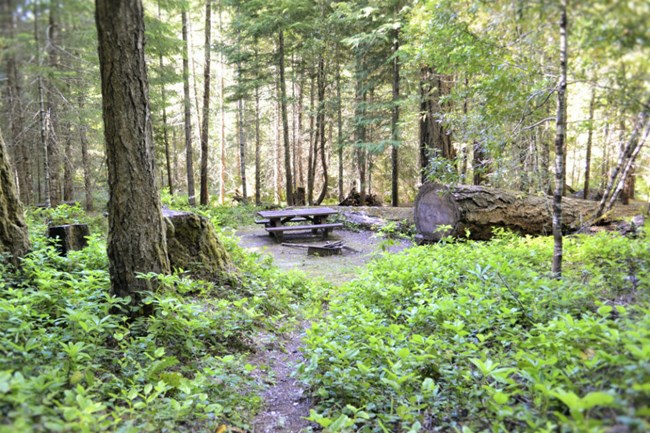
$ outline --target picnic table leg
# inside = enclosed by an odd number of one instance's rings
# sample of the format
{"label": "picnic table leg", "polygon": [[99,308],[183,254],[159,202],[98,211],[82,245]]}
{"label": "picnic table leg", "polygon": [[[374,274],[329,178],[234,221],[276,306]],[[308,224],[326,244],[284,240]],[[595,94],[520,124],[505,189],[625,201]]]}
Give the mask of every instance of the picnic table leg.
{"label": "picnic table leg", "polygon": [[[323,219],[319,216],[315,215],[313,218],[313,223],[314,225],[318,225],[321,224]],[[318,229],[312,229],[312,234],[316,235],[318,233]]]}

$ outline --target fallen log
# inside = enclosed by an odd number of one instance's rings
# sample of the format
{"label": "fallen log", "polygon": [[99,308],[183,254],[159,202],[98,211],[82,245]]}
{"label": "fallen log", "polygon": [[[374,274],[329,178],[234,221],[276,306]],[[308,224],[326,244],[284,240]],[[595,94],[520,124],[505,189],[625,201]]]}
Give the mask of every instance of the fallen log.
{"label": "fallen log", "polygon": [[[441,185],[428,183],[422,186],[416,198],[414,220],[421,241],[439,241],[443,236],[465,237],[467,232],[472,240],[486,240],[492,237],[494,228],[505,228],[524,235],[546,235],[552,233],[552,198],[480,186],[458,186],[449,188]],[[562,199],[562,229],[566,234],[579,230],[595,212],[598,203],[592,201],[567,198]]]}

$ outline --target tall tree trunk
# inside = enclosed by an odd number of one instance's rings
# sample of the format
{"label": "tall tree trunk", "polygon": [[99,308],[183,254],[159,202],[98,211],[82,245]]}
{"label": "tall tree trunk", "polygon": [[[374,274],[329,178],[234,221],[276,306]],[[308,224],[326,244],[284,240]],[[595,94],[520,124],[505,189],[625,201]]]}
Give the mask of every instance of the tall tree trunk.
{"label": "tall tree trunk", "polygon": [[325,128],[325,67],[322,53],[319,57],[317,81],[318,99],[317,126],[319,131],[318,135],[320,138],[320,147],[321,161],[323,172],[323,183],[321,191],[316,201],[316,205],[320,205],[326,197],[328,186],[328,175],[327,156],[325,150],[326,145]]}
{"label": "tall tree trunk", "polygon": [[393,36],[393,44],[392,48],[393,60],[392,105],[391,128],[391,139],[392,143],[391,150],[391,205],[395,207],[399,206],[399,156],[398,151],[400,138],[399,131],[400,74],[400,64],[398,54],[400,44],[399,37],[399,28],[395,28]]}
{"label": "tall tree trunk", "polygon": [[315,181],[316,154],[315,149],[317,149],[317,129],[315,126],[315,114],[316,109],[315,100],[315,80],[314,74],[310,71],[310,84],[309,131],[308,165],[307,178],[307,203],[312,206],[313,202],[313,198]]}
{"label": "tall tree trunk", "polygon": [[[220,181],[219,198],[220,204],[224,204],[225,200],[226,163],[226,151],[225,116],[225,79],[224,74],[225,64],[223,54],[224,53],[220,51],[220,100],[220,154],[219,177]],[[219,35],[221,41],[223,38],[222,2],[219,2]]]}
{"label": "tall tree trunk", "polygon": [[89,147],[87,135],[87,129],[88,129],[84,111],[85,107],[84,92],[80,92],[78,97],[79,113],[79,136],[81,147],[82,161],[82,165],[84,180],[85,202],[85,209],[88,213],[94,210],[93,199],[93,187],[90,164],[89,152]]}
{"label": "tall tree trunk", "polygon": [[195,193],[195,185],[194,181],[193,160],[192,132],[191,119],[191,101],[189,75],[189,48],[188,19],[187,12],[184,6],[182,13],[182,23],[183,51],[182,55],[183,71],[184,107],[185,142],[186,152],[186,161],[188,192],[188,201],[191,206],[196,206]]}
{"label": "tall tree trunk", "polygon": [[138,278],[138,273],[168,273],[170,269],[166,248],[165,228],[162,217],[160,196],[155,177],[155,153],[152,136],[144,42],[144,13],[141,0],[96,0],[96,20],[98,32],[103,111],[109,186],[108,218],[109,222],[108,245],[109,269],[112,292],[117,297],[131,296],[131,303],[126,314],[132,317],[150,313],[152,307],[143,304],[144,291],[155,290],[155,280]]}
{"label": "tall tree trunk", "polygon": [[337,88],[336,92],[337,104],[337,143],[338,165],[338,194],[339,202],[342,202],[345,198],[344,185],[343,178],[344,174],[343,157],[343,131],[342,108],[341,83],[341,72],[340,74],[341,67],[338,61],[338,45],[337,47],[336,84]]}
{"label": "tall tree trunk", "polygon": [[39,68],[37,79],[39,106],[40,135],[43,164],[43,192],[44,203],[47,208],[52,205],[50,168],[48,150],[48,118],[45,107],[45,92],[43,78],[40,69],[42,69],[40,48],[39,27],[39,2],[38,0],[33,3],[34,13],[34,39],[36,47],[36,62]]}
{"label": "tall tree trunk", "polygon": [[304,156],[303,152],[304,142],[303,113],[305,80],[304,67],[301,68],[298,94],[297,121],[297,136],[298,158],[297,156],[298,164],[298,173],[299,185],[304,188],[305,183]]}
{"label": "tall tree trunk", "polygon": [[451,135],[442,124],[441,119],[444,113],[444,108],[440,101],[442,97],[449,94],[451,89],[451,77],[436,73],[432,67],[426,67],[421,70],[420,91],[420,160],[422,172],[422,182],[426,182],[427,172],[430,168],[430,159],[435,158],[443,158],[451,161],[455,159],[456,153],[452,145]]}
{"label": "tall tree trunk", "polygon": [[65,122],[62,129],[65,136],[64,154],[63,199],[66,202],[70,202],[74,200],[74,187],[73,180],[74,174],[72,133],[72,128],[69,122]]}
{"label": "tall tree trunk", "polygon": [[568,59],[567,46],[567,0],[561,0],[561,13],[559,30],[560,34],[560,78],[557,86],[558,102],[557,107],[556,128],[555,149],[556,153],[555,182],[555,187],[553,201],[553,227],[554,249],[552,268],[553,274],[559,279],[562,275],[563,245],[562,222],[562,198],[565,186],[565,157],[564,153],[565,149],[567,120],[566,100]]}
{"label": "tall tree trunk", "polygon": [[[237,103],[238,109],[237,127],[239,140],[239,152],[240,172],[243,200],[245,204],[247,200],[247,183],[245,165],[246,145],[244,125],[244,99],[240,96]],[[241,70],[241,65],[238,65],[237,74],[241,86],[242,75]]]}
{"label": "tall tree trunk", "polygon": [[211,15],[211,6],[212,0],[205,0],[205,55],[204,78],[203,107],[203,118],[201,128],[201,154],[200,177],[200,204],[207,207],[209,201],[208,182],[208,142],[210,110],[210,77],[211,55],[211,28],[212,24]]}
{"label": "tall tree trunk", "polygon": [[10,259],[14,265],[18,265],[20,259],[29,251],[30,247],[27,226],[24,220],[23,210],[15,188],[12,172],[7,155],[7,149],[1,131],[0,132],[0,253],[9,253]]}
{"label": "tall tree trunk", "polygon": [[364,70],[365,66],[360,54],[361,53],[357,53],[355,69],[355,82],[355,149],[357,164],[360,201],[360,205],[365,205],[366,195],[366,167],[367,163],[366,158],[367,150],[366,137],[367,131],[366,122],[366,111],[367,93],[364,82]]}
{"label": "tall tree trunk", "polygon": [[[174,195],[172,165],[170,151],[168,125],[166,90],[164,80],[161,80],[161,94],[162,116],[162,126],[165,154],[165,158],[167,174],[167,182],[170,195]],[[164,57],[161,52],[159,56],[159,67],[162,72],[164,69]],[[161,0],[158,0],[157,4],[158,8],[158,17],[162,22],[161,4]]]}
{"label": "tall tree trunk", "polygon": [[278,33],[278,57],[279,69],[280,91],[281,114],[282,120],[283,141],[284,149],[285,174],[286,186],[286,201],[289,206],[293,205],[293,182],[292,178],[291,157],[289,135],[289,130],[287,110],[287,97],[285,75],[284,34],[282,30]]}
{"label": "tall tree trunk", "polygon": [[18,174],[18,190],[21,201],[26,204],[32,204],[32,169],[30,160],[29,141],[22,138],[25,122],[24,122],[21,79],[18,69],[15,52],[16,22],[16,17],[13,11],[14,6],[12,1],[6,1],[0,4],[0,14],[4,19],[3,26],[8,39],[5,59],[7,82],[7,97],[10,131],[10,145],[14,150],[15,167]]}
{"label": "tall tree trunk", "polygon": [[[47,141],[48,160],[50,171],[50,194],[53,206],[55,206],[60,203],[62,199],[63,181],[62,177],[63,167],[63,159],[60,146],[60,130],[58,122],[58,92],[55,82],[51,75],[46,81],[46,109],[48,130]],[[60,6],[57,0],[50,2],[49,13],[49,24],[47,30],[46,48],[49,68],[51,73],[60,69],[58,52],[59,36],[59,10]]]}
{"label": "tall tree trunk", "polygon": [[260,93],[259,84],[256,80],[255,89],[255,203],[257,206],[261,205],[261,152],[260,129],[260,118],[261,114],[260,107]]}
{"label": "tall tree trunk", "polygon": [[592,145],[594,124],[594,114],[596,91],[594,86],[592,90],[589,107],[588,132],[586,150],[584,180],[583,198],[588,200],[589,196],[591,164]]}
{"label": "tall tree trunk", "polygon": [[600,217],[607,211],[611,209],[623,190],[626,180],[629,175],[636,160],[650,133],[650,102],[649,98],[645,105],[643,105],[635,123],[635,125],[629,139],[620,152],[617,164],[614,168],[596,213],[596,218]]}

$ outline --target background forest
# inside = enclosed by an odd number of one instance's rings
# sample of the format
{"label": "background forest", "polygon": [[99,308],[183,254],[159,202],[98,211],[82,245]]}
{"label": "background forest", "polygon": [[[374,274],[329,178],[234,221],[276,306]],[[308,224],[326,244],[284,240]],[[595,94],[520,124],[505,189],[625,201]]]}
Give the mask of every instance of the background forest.
{"label": "background forest", "polygon": [[[170,193],[188,195],[191,203],[222,202],[236,193],[259,202],[316,203],[341,200],[352,188],[395,205],[410,203],[424,178],[449,183],[485,184],[534,193],[550,192],[553,168],[556,100],[554,96],[559,73],[558,1],[359,1],[339,2],[298,0],[258,1],[206,1],[146,0],[145,4],[150,96],[160,182]],[[26,204],[84,200],[89,210],[107,201],[94,2],[82,0],[8,0],[1,3],[2,92],[0,125],[11,156],[21,200]],[[648,103],[649,32],[647,22],[650,11],[647,2],[633,0],[628,2],[576,1],[568,5],[568,112],[565,154],[568,193],[598,198]],[[647,195],[647,157],[642,151],[623,191],[623,199]]]}

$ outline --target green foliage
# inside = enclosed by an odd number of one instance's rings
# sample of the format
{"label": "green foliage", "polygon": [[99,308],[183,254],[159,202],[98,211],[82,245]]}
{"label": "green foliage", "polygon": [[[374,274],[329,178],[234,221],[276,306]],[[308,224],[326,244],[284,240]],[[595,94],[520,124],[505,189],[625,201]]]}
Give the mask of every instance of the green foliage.
{"label": "green foliage", "polygon": [[648,315],[650,254],[646,237],[632,240],[613,233],[569,238],[566,244],[566,275],[562,281],[554,280],[547,269],[553,252],[550,239],[523,238],[501,231],[490,243],[460,242],[414,248],[373,263],[367,273],[331,297],[328,314],[313,324],[308,333],[306,359],[301,368],[302,378],[308,382],[319,403],[309,418],[329,431],[385,432],[452,431],[606,431],[614,427],[646,432],[650,426],[647,384],[650,380],[650,320]]}
{"label": "green foliage", "polygon": [[[3,267],[0,282],[0,372],[0,432],[69,432],[120,431],[124,432],[211,431],[225,423],[247,429],[252,415],[260,406],[259,386],[250,373],[255,368],[244,361],[255,337],[260,331],[276,332],[297,313],[296,306],[309,286],[299,274],[282,274],[267,260],[248,256],[225,232],[219,233],[241,272],[237,287],[215,287],[212,283],[190,280],[181,275],[142,275],[160,280],[160,290],[147,295],[145,302],[154,304],[153,315],[128,322],[121,316],[108,313],[115,306],[128,304],[129,300],[110,295],[105,239],[93,234],[86,249],[61,257],[44,237],[43,221],[87,222],[81,209],[60,207],[31,213],[33,252],[24,259],[20,273]],[[219,218],[219,211],[214,211],[214,219]]]}

